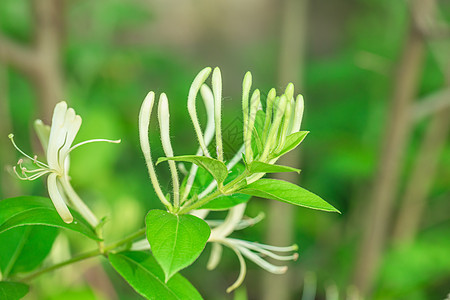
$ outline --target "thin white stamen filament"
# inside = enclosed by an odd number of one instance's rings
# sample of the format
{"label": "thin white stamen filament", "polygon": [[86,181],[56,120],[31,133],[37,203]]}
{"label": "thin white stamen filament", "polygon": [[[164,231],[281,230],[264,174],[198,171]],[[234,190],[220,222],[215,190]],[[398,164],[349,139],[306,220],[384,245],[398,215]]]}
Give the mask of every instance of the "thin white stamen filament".
{"label": "thin white stamen filament", "polygon": [[50,170],[44,171],[40,171],[42,172],[31,176],[27,176],[21,168],[22,174],[21,176],[17,171],[17,169],[15,165],[13,168],[13,171],[17,177],[21,180],[26,181],[31,181],[36,179],[46,174],[51,172]]}
{"label": "thin white stamen filament", "polygon": [[236,246],[237,250],[239,251],[246,257],[262,268],[274,274],[283,274],[286,272],[287,268],[286,266],[276,266],[270,263],[263,259],[258,255],[244,247],[240,246]]}
{"label": "thin white stamen filament", "polygon": [[[284,261],[295,260],[299,257],[297,253],[295,253],[291,255],[279,255],[268,250],[263,247],[259,246],[260,244],[250,242],[236,239],[229,238],[228,240],[229,240],[238,245],[257,252],[277,260]],[[283,252],[292,252],[292,250],[286,251],[282,251],[278,250],[278,251]]]}
{"label": "thin white stamen filament", "polygon": [[[162,93],[159,98],[158,113],[158,118],[160,126],[160,134],[163,148],[164,152],[167,157],[173,157],[174,155],[170,139],[170,117],[168,105],[168,100],[166,94]],[[174,208],[180,208],[180,198],[179,191],[180,187],[178,173],[175,161],[169,160],[169,167],[172,177],[172,181],[174,200]]]}
{"label": "thin white stamen filament", "polygon": [[141,149],[144,155],[144,156],[149,174],[152,184],[157,195],[160,200],[167,208],[171,209],[172,205],[168,202],[163,193],[159,184],[154,167],[152,160],[150,146],[148,137],[150,121],[151,113],[155,96],[154,92],[149,92],[145,98],[143,102],[140,110],[139,119],[139,133]]}
{"label": "thin white stamen filament", "polygon": [[49,169],[44,169],[40,168],[40,169],[29,170],[25,167],[20,167],[20,168],[23,174],[24,173],[39,173],[44,171],[51,172],[51,170]]}
{"label": "thin white stamen filament", "polygon": [[73,146],[69,149],[69,153],[75,149],[83,145],[96,142],[101,142],[114,143],[116,144],[121,143],[121,139],[116,140],[102,139],[93,139],[85,141],[84,141],[77,144]]}
{"label": "thin white stamen filament", "polygon": [[261,248],[271,251],[280,252],[289,252],[296,251],[298,250],[298,246],[296,244],[289,246],[281,247],[263,244],[255,242],[246,241],[245,243],[254,245]]}
{"label": "thin white stamen filament", "polygon": [[35,161],[38,166],[46,168],[48,168],[50,167],[46,164],[28,155],[19,148],[16,144],[14,140],[14,136],[12,133],[8,135],[8,137],[11,141],[11,142],[16,150],[20,153],[34,162]]}
{"label": "thin white stamen filament", "polygon": [[51,173],[51,171],[43,171],[43,172],[29,176],[22,172],[23,175],[25,179],[31,181],[36,180],[36,179],[41,177],[46,174]]}
{"label": "thin white stamen filament", "polygon": [[211,71],[211,68],[207,67],[202,70],[195,78],[190,88],[188,96],[188,101],[187,105],[189,114],[193,123],[194,127],[199,143],[200,147],[202,148],[203,154],[207,157],[211,157],[207,149],[205,141],[202,134],[196,110],[196,97],[201,86],[205,82]]}

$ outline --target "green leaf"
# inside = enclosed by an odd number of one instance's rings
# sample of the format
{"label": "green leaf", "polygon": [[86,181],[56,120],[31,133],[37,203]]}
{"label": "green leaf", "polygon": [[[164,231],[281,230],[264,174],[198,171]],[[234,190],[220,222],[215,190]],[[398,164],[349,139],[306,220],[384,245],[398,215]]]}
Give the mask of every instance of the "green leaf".
{"label": "green leaf", "polygon": [[140,294],[149,299],[153,299],[157,300],[162,299],[172,300],[197,299],[202,299],[202,297],[189,281],[179,274],[175,274],[166,284],[164,281],[164,274],[161,268],[150,253],[142,252],[130,252],[132,251],[115,254],[109,254],[109,261],[117,272]]}
{"label": "green leaf", "polygon": [[286,141],[284,146],[282,150],[272,156],[273,158],[281,156],[289,152],[297,147],[305,138],[309,132],[310,131],[301,131],[293,133],[286,137]]}
{"label": "green leaf", "polygon": [[58,233],[58,228],[45,226],[20,226],[22,227],[17,227],[0,234],[0,270],[4,278],[17,273],[23,273],[31,271],[37,268],[48,255],[52,247],[54,241]]}
{"label": "green leaf", "polygon": [[318,196],[292,183],[286,181],[273,179],[261,179],[248,185],[243,189],[239,190],[239,193],[270,199],[277,200],[288,203],[309,208],[314,209],[332,212],[339,212],[338,210]]}
{"label": "green leaf", "polygon": [[205,221],[197,217],[190,215],[182,215],[178,216],[161,210],[151,210],[146,217],[147,234],[147,238],[149,242],[154,256],[162,268],[165,274],[166,281],[170,279],[175,273],[193,263],[202,252],[207,242],[210,235],[210,228]]}
{"label": "green leaf", "polygon": [[96,236],[95,231],[84,219],[78,212],[71,210],[74,220],[72,223],[68,224],[63,221],[54,207],[50,199],[41,197],[27,196],[23,196],[21,197],[11,198],[0,201],[0,233],[22,226],[37,225],[42,225],[68,229],[82,234],[94,240],[101,240]]}
{"label": "green leaf", "polygon": [[225,210],[235,206],[239,204],[247,202],[251,197],[252,196],[237,193],[237,194],[230,195],[224,196],[220,196],[212,200],[199,208],[200,209],[221,210]]}
{"label": "green leaf", "polygon": [[22,298],[27,294],[29,290],[29,286],[25,284],[17,282],[0,281],[0,299],[5,300],[17,300]]}
{"label": "green leaf", "polygon": [[183,155],[185,156],[167,157],[162,157],[158,159],[157,164],[161,163],[160,162],[172,160],[175,161],[181,161],[193,163],[206,170],[211,174],[218,183],[222,183],[228,175],[228,170],[225,164],[218,160],[211,158],[202,156],[190,155]]}
{"label": "green leaf", "polygon": [[258,161],[254,161],[248,165],[248,169],[250,173],[270,173],[291,172],[295,172],[300,173],[301,170],[287,166],[275,165],[262,162]]}

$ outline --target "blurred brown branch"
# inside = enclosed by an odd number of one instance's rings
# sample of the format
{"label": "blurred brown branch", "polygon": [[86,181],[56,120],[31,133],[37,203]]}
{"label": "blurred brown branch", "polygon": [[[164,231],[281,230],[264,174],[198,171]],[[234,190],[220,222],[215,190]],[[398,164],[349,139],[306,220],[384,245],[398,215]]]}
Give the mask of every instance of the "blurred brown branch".
{"label": "blurred brown branch", "polygon": [[[291,80],[295,85],[298,92],[302,85],[303,78],[302,77],[304,66],[304,56],[306,41],[306,24],[308,5],[308,0],[285,0],[282,4],[281,15],[280,19],[282,20],[278,65],[278,82],[279,86],[286,86]],[[295,211],[288,204],[276,201],[272,201],[269,205],[267,240],[268,244],[281,245],[287,245],[292,244],[294,233],[294,217]],[[291,298],[296,286],[295,279],[291,270],[284,275],[276,275],[265,273],[263,279],[262,299],[287,299]],[[300,165],[299,151],[293,151],[280,159],[279,163],[285,165],[296,167]],[[298,175],[293,173],[279,173],[273,177],[280,179],[293,182],[298,181]]]}
{"label": "blurred brown branch", "polygon": [[0,60],[16,68],[20,71],[29,75],[35,72],[36,65],[34,57],[34,51],[28,48],[24,45],[20,45],[16,43],[0,33]]}
{"label": "blurred brown branch", "polygon": [[440,90],[431,94],[416,102],[412,108],[412,113],[414,122],[418,122],[427,117],[435,114],[440,112],[438,111],[447,110],[450,106],[450,87],[448,87]]}
{"label": "blurred brown branch", "polygon": [[40,113],[46,121],[49,121],[53,107],[58,101],[62,100],[63,94],[63,80],[61,59],[62,45],[63,19],[63,1],[57,0],[32,0],[31,5],[34,22],[33,26],[34,32],[34,41],[29,45],[21,45],[0,33],[0,61],[15,68],[27,76],[34,84],[40,108]]}
{"label": "blurred brown branch", "polygon": [[393,233],[394,242],[398,243],[411,242],[414,238],[419,228],[423,213],[426,206],[426,201],[434,179],[440,156],[449,133],[450,125],[450,108],[438,111],[432,118],[424,136],[405,191],[402,198],[402,204],[399,210],[399,215],[397,218]]}
{"label": "blurred brown branch", "polygon": [[450,49],[450,40],[433,40],[429,39],[427,41],[431,53],[436,59],[438,65],[443,73],[445,81],[445,87],[440,91],[436,92],[434,98],[421,102],[414,111],[416,116],[423,117],[427,115],[432,115],[428,125],[421,144],[402,198],[401,204],[394,228],[393,237],[394,243],[399,244],[412,242],[417,234],[427,205],[427,201],[438,166],[442,151],[448,138],[450,130],[450,59],[448,56]]}
{"label": "blurred brown branch", "polygon": [[379,263],[385,243],[387,231],[391,218],[393,206],[399,184],[399,177],[403,161],[402,157],[406,150],[411,130],[411,106],[416,95],[418,83],[422,69],[425,46],[424,36],[419,28],[420,24],[416,23],[416,16],[428,16],[433,10],[433,1],[427,0],[416,0],[411,2],[411,19],[407,39],[403,48],[395,78],[390,108],[389,120],[385,129],[383,145],[376,175],[373,184],[369,207],[366,211],[367,217],[353,275],[353,283],[360,291],[363,296],[368,296],[371,292],[377,272]]}

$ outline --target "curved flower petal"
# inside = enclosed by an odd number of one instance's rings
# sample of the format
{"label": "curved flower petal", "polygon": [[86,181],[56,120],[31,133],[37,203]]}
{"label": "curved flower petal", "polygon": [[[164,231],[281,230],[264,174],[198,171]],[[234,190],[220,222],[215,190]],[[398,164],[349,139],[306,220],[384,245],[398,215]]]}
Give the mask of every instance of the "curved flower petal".
{"label": "curved flower petal", "polygon": [[[81,126],[82,120],[80,116],[78,115],[73,115],[75,114],[74,110],[70,108],[67,112],[66,114],[67,118],[65,123],[66,137],[65,141],[59,153],[59,163],[61,167],[64,167],[65,161],[70,151],[73,142]],[[69,116],[69,112],[72,112]]]}
{"label": "curved flower petal", "polygon": [[58,213],[61,217],[65,223],[72,223],[73,221],[73,217],[70,212],[57,186],[57,178],[58,174],[52,173],[48,176],[47,182],[49,195]]}
{"label": "curved flower petal", "polygon": [[67,110],[67,103],[63,101],[63,102],[58,103],[55,107],[53,115],[50,134],[48,146],[47,151],[47,161],[51,169],[58,169],[58,151],[62,146],[65,140],[64,129],[63,127]]}

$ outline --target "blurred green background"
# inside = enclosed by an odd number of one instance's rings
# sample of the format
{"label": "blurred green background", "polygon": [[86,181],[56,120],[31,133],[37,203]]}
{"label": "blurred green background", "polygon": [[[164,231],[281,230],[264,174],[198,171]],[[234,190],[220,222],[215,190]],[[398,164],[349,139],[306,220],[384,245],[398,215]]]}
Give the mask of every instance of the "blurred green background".
{"label": "blurred green background", "polygon": [[[179,1],[109,0],[100,1],[2,0],[0,4],[0,197],[4,198],[20,195],[46,195],[44,180],[20,182],[7,171],[19,158],[6,136],[13,131],[18,144],[28,153],[42,154],[31,126],[37,117],[49,123],[54,103],[65,99],[84,120],[76,141],[94,138],[123,139],[120,145],[103,144],[87,145],[73,152],[70,172],[74,187],[93,210],[108,219],[106,235],[111,242],[143,226],[143,218],[150,208],[162,208],[153,191],[139,146],[137,120],[140,104],[148,91],[166,92],[170,102],[172,142],[176,155],[195,153],[197,145],[186,107],[187,92],[194,76],[205,66],[220,66],[223,77],[223,128],[232,128],[240,119],[240,98],[242,78],[248,69],[253,73],[253,85],[266,93],[273,86],[281,93],[289,81],[296,83],[296,93],[303,93],[305,100],[304,130],[312,131],[291,160],[302,169],[301,175],[290,179],[321,196],[343,212],[339,215],[292,207],[287,210],[294,216],[286,222],[283,215],[277,215],[235,235],[249,240],[270,243],[275,232],[289,242],[298,244],[300,257],[285,274],[267,278],[259,268],[250,263],[245,285],[236,295],[236,300],[246,294],[251,299],[336,299],[358,299],[358,293],[370,299],[443,299],[450,290],[450,149],[448,129],[450,89],[450,1],[326,0]],[[39,279],[28,299],[141,299],[105,262],[99,259],[64,269]],[[215,271],[205,270],[209,247],[197,262],[183,272],[207,299],[233,299],[224,292],[237,276],[238,262],[232,251],[225,251],[223,260]],[[58,238],[51,260],[62,258],[90,247],[74,236]],[[377,205],[376,196],[384,168],[388,175],[394,173],[386,203]],[[268,200],[255,199],[250,202],[247,213],[251,217],[263,211],[269,216],[284,209],[274,211]],[[154,159],[164,155],[160,146],[157,125],[154,118],[150,135]],[[378,255],[365,261],[363,245],[381,249]],[[165,166],[158,168],[162,183],[170,178]],[[371,235],[381,225],[382,237],[379,241]],[[368,274],[368,279],[358,279],[361,273]],[[422,195],[409,203],[411,195]],[[425,187],[415,184],[414,175]],[[228,141],[237,149],[238,141]],[[316,290],[316,296],[308,294],[308,290]],[[95,265],[100,261],[104,269]]]}

